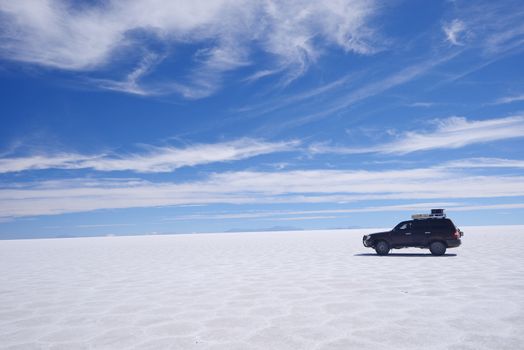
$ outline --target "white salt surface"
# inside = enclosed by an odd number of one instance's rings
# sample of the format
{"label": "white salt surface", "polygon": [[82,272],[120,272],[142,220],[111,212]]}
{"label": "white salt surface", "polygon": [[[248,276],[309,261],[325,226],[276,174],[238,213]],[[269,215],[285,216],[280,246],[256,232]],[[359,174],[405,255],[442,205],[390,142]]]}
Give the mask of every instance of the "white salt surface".
{"label": "white salt surface", "polygon": [[362,246],[361,237],[367,230],[216,234],[0,241],[0,348],[7,349],[420,349],[524,349],[524,226],[502,227],[461,227],[465,233],[462,247],[448,250],[448,256],[432,257],[426,249],[393,250],[394,255],[383,257],[372,255],[373,251]]}

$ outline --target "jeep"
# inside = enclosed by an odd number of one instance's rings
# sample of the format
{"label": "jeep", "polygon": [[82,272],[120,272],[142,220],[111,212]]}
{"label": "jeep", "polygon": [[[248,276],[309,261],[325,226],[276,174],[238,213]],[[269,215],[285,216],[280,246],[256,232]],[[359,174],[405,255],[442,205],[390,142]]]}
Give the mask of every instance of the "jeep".
{"label": "jeep", "polygon": [[401,222],[390,231],[369,234],[363,236],[363,245],[366,247],[374,248],[378,255],[387,255],[391,249],[414,247],[425,249],[429,248],[432,254],[437,256],[444,255],[447,248],[454,248],[461,245],[461,238],[463,234],[444,213],[444,209],[432,209],[430,214],[418,214],[412,215],[412,220]]}

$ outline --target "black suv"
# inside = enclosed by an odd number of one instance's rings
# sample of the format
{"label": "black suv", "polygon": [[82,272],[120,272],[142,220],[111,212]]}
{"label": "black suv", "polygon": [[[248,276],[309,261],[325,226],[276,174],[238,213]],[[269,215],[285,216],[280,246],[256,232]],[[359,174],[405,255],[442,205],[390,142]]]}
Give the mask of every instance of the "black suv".
{"label": "black suv", "polygon": [[378,255],[387,255],[391,249],[404,248],[408,247],[429,248],[433,255],[443,255],[447,248],[452,248],[460,246],[461,242],[460,237],[463,237],[463,232],[456,228],[452,221],[443,215],[443,209],[433,209],[431,214],[421,214],[413,215],[413,220],[404,221],[395,226],[391,231],[370,234],[363,237],[363,243],[365,247],[370,247],[375,249]]}

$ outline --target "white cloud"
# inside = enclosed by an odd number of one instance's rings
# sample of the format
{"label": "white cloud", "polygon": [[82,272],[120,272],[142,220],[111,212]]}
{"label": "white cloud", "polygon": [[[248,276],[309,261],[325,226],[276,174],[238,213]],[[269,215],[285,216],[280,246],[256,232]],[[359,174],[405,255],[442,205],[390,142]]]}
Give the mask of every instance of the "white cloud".
{"label": "white cloud", "polygon": [[513,116],[504,118],[480,120],[468,120],[462,117],[452,117],[438,121],[436,130],[429,132],[420,132],[412,131],[399,134],[394,141],[379,145],[361,148],[343,147],[332,146],[325,144],[315,144],[310,147],[310,153],[327,153],[350,154],[371,153],[394,154],[406,154],[421,151],[426,151],[436,149],[453,149],[475,144],[521,137],[524,137],[524,116]]}
{"label": "white cloud", "polygon": [[[291,95],[286,95],[283,99],[281,95],[276,99],[265,101],[257,105],[250,105],[239,108],[234,111],[241,113],[249,112],[249,115],[254,116],[264,115],[291,105],[296,105],[304,101],[313,100],[314,98],[331,94],[338,89],[346,85],[354,78],[354,74],[347,74],[335,80],[322,85],[313,89],[310,89],[300,93]],[[255,77],[257,80],[259,77]]]}
{"label": "white cloud", "polygon": [[82,179],[13,184],[8,188],[0,189],[0,217],[13,217],[58,214],[103,209],[220,203],[240,204],[247,203],[330,203],[369,200],[392,200],[399,199],[408,200],[513,197],[524,197],[524,176],[488,175],[480,176],[443,168],[418,169],[387,171],[362,171],[316,170],[277,172],[231,172],[211,175],[200,181],[153,183],[137,179]]}
{"label": "white cloud", "polygon": [[493,104],[497,105],[500,104],[506,104],[515,102],[519,102],[524,101],[524,94],[520,94],[522,95],[515,95],[498,98]]}
{"label": "white cloud", "polygon": [[524,17],[522,11],[515,9],[520,9],[520,2],[511,0],[509,1],[466,1],[455,4],[454,9],[455,19],[443,24],[442,29],[446,36],[446,40],[453,45],[458,46],[463,46],[467,43],[473,48],[479,48],[483,50],[483,55],[496,56],[499,58],[506,54],[520,50],[524,41],[524,26],[523,21]]}
{"label": "white cloud", "polygon": [[497,24],[498,30],[494,30],[486,36],[486,39],[484,45],[487,52],[493,54],[501,54],[516,49],[520,49],[524,43],[524,26],[522,23],[523,17],[521,13],[517,13],[513,18],[509,16],[506,18],[501,18]]}
{"label": "white cloud", "polygon": [[253,82],[269,76],[271,76],[281,72],[280,70],[271,70],[265,69],[256,72],[249,76],[244,79],[244,81],[249,82]]}
{"label": "white cloud", "polygon": [[461,38],[462,34],[464,34],[466,30],[466,26],[464,22],[458,19],[455,19],[449,23],[444,24],[442,28],[446,36],[447,41],[454,45],[463,45]]}
{"label": "white cloud", "polygon": [[415,102],[407,105],[407,106],[412,107],[419,107],[426,108],[430,107],[435,106],[435,103],[431,102]]}
{"label": "white cloud", "polygon": [[274,142],[267,142],[254,139],[245,138],[233,141],[211,144],[196,144],[183,148],[177,148],[169,146],[160,147],[154,146],[144,146],[147,151],[140,153],[117,155],[104,154],[92,155],[86,155],[71,153],[48,155],[36,155],[14,158],[0,158],[0,173],[16,172],[21,171],[56,168],[61,169],[81,169],[88,168],[100,171],[132,171],[142,173],[169,172],[178,168],[218,162],[223,162],[239,160],[270,153],[290,151],[299,145],[298,141]]}
{"label": "white cloud", "polygon": [[[92,158],[85,155],[61,153],[62,154],[46,155],[34,155],[25,157],[5,158],[0,159],[0,173],[18,172],[20,171],[56,168],[75,169],[77,164],[80,162],[88,161]],[[93,156],[93,158],[96,159],[104,155],[97,156]]]}
{"label": "white cloud", "polygon": [[61,69],[83,71],[98,70],[124,57],[135,57],[150,54],[142,49],[150,41],[158,41],[176,53],[177,45],[198,43],[204,46],[193,58],[193,67],[182,76],[173,77],[169,83],[157,84],[139,83],[147,74],[148,69],[138,68],[119,83],[109,78],[101,80],[100,87],[142,94],[164,93],[176,91],[190,98],[202,97],[213,93],[220,85],[223,73],[251,63],[250,56],[252,45],[275,57],[276,67],[266,67],[261,69],[287,71],[285,80],[290,81],[304,73],[310,64],[320,56],[325,45],[333,45],[348,52],[367,54],[375,52],[376,36],[369,23],[378,10],[375,1],[353,0],[342,0],[322,2],[304,0],[284,1],[274,1],[220,0],[216,1],[198,0],[189,1],[135,0],[82,4],[58,0],[36,0],[18,1],[0,0],[0,54],[7,58]]}
{"label": "white cloud", "polygon": [[153,53],[146,53],[136,68],[128,74],[124,80],[118,81],[107,79],[91,79],[92,82],[104,89],[124,92],[139,95],[153,95],[160,94],[163,92],[157,88],[153,89],[147,89],[140,85],[140,79],[149,73],[153,69],[155,65],[162,61],[166,57]]}
{"label": "white cloud", "polygon": [[441,166],[451,168],[524,168],[524,160],[505,159],[497,158],[490,158],[481,157],[477,158],[473,158],[457,160],[445,163]]}
{"label": "white cloud", "polygon": [[469,211],[486,210],[507,209],[524,209],[524,203],[501,203],[503,204],[481,205],[472,205],[462,206],[455,208],[452,209],[455,211]]}

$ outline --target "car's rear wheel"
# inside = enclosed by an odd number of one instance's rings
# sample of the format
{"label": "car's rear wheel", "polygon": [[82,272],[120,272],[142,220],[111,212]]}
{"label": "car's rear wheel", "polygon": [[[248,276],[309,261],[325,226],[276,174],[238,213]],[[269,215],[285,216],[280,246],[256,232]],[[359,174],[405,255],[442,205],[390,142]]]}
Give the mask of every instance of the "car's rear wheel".
{"label": "car's rear wheel", "polygon": [[433,255],[438,256],[444,255],[446,251],[446,246],[443,242],[435,241],[437,242],[432,242],[430,245],[430,250]]}
{"label": "car's rear wheel", "polygon": [[385,240],[384,242],[383,240],[376,243],[375,248],[377,254],[383,256],[388,254],[390,249],[389,245]]}

